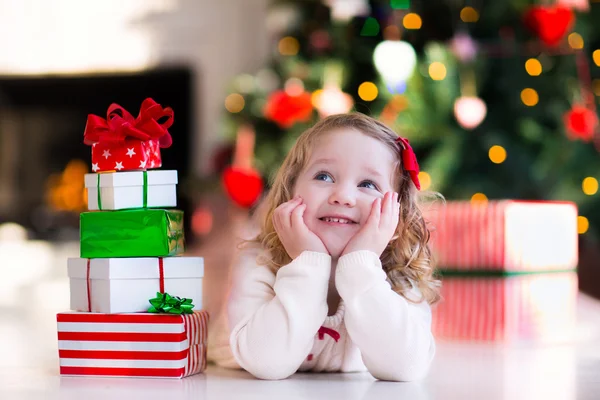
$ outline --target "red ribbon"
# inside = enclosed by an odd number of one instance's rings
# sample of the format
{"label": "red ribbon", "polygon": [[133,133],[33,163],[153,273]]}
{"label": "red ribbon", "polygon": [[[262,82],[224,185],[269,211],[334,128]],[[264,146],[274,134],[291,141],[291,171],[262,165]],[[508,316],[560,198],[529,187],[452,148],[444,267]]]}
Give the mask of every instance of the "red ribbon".
{"label": "red ribbon", "polygon": [[163,258],[161,257],[158,258],[159,264],[159,289],[160,293],[165,293],[164,288],[164,275]]}
{"label": "red ribbon", "polygon": [[[89,113],[84,133],[84,144],[91,145],[98,143],[106,144],[110,146],[119,145],[124,143],[125,139],[130,138],[143,141],[154,140],[158,140],[160,148],[167,148],[171,146],[172,142],[172,138],[167,129],[173,124],[174,112],[170,107],[164,108],[149,97],[143,101],[139,114],[135,119],[131,114],[118,104],[114,103],[109,106],[106,119]],[[159,124],[158,120],[167,116],[165,121]]]}
{"label": "red ribbon", "polygon": [[400,137],[395,140],[403,146],[401,153],[403,164],[403,168],[408,171],[411,178],[417,189],[420,190],[420,183],[418,177],[419,171],[419,167],[416,156],[414,152],[407,139]]}
{"label": "red ribbon", "polygon": [[335,342],[338,342],[341,336],[336,330],[322,326],[321,326],[318,331],[318,336],[319,340],[323,340],[324,339],[324,335],[326,334],[332,337]]}

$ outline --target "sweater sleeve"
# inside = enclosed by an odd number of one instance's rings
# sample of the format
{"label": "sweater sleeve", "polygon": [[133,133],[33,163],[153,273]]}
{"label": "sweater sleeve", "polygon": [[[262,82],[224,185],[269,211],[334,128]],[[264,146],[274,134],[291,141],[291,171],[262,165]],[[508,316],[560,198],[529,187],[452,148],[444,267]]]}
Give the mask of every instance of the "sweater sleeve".
{"label": "sweater sleeve", "polygon": [[[431,309],[426,301],[417,304],[412,303],[393,291],[382,268],[381,263],[376,254],[370,251],[356,251],[343,256],[339,259],[336,271],[336,287],[346,306],[345,323],[349,336],[359,349],[366,367],[375,378],[383,380],[400,381],[410,381],[422,378],[426,375],[435,353],[435,343],[431,330]],[[415,287],[410,294],[418,299],[421,293]]]}
{"label": "sweater sleeve", "polygon": [[247,265],[241,265],[235,278],[228,304],[229,323],[232,328],[230,336],[230,344],[233,356],[241,367],[260,379],[285,379],[296,372],[311,350],[315,335],[327,315],[327,292],[329,279],[331,272],[331,258],[328,254],[305,251],[288,265],[281,267],[275,275],[267,266],[257,265],[255,253],[239,260]]}

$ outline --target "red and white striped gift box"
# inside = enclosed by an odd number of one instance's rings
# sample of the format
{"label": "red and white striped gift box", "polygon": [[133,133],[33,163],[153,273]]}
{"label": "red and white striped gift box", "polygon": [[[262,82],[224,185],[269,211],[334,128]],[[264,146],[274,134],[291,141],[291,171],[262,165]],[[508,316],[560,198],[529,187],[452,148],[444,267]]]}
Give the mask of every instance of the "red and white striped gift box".
{"label": "red and white striped gift box", "polygon": [[501,200],[480,204],[467,201],[451,201],[445,205],[439,204],[424,212],[424,216],[431,224],[433,231],[431,237],[431,246],[438,268],[465,271],[527,271],[568,270],[576,268],[578,261],[578,252],[577,209],[575,204],[568,202],[545,202]]}
{"label": "red and white striped gift box", "polygon": [[58,335],[58,343],[61,375],[109,376],[118,377],[181,378],[203,372],[206,367],[206,355],[208,320],[208,313],[204,310],[182,315],[141,313],[121,314],[108,314],[77,312],[57,313]]}
{"label": "red and white striped gift box", "polygon": [[433,307],[432,331],[437,339],[456,341],[463,340],[489,342],[530,342],[553,343],[568,342],[573,340],[578,286],[577,272],[559,272],[561,273],[529,274],[501,277],[444,278],[441,292],[442,300]]}

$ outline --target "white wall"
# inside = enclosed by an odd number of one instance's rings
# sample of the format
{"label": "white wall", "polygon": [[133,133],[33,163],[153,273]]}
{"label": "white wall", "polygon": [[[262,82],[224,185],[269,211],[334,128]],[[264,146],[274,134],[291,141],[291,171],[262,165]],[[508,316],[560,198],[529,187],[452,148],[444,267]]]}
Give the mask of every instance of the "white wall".
{"label": "white wall", "polygon": [[192,152],[195,156],[190,167],[199,175],[210,173],[210,156],[219,143],[219,117],[222,112],[226,86],[236,74],[247,71],[252,73],[264,63],[268,52],[266,21],[267,0],[0,0],[0,74],[51,74],[131,71],[167,64],[189,65],[195,72],[198,78],[195,83],[195,134]]}

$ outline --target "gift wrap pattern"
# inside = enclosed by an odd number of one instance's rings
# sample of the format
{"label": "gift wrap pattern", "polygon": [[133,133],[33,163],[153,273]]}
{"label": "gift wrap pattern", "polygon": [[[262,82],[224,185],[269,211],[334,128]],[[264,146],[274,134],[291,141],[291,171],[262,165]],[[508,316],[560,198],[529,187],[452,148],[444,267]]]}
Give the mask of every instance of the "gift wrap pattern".
{"label": "gift wrap pattern", "polygon": [[176,186],[178,181],[177,170],[156,170],[154,171],[135,171],[116,173],[86,174],[84,178],[88,196],[88,210],[117,210],[141,208],[163,208],[176,207]]}
{"label": "gift wrap pattern", "polygon": [[105,212],[85,212],[80,214],[80,254],[82,258],[135,257],[158,257],[173,256],[184,252],[183,212],[178,210],[148,209],[136,209]]}
{"label": "gift wrap pattern", "polygon": [[206,369],[206,356],[208,313],[204,311],[196,311],[192,314],[176,315],[139,313],[135,314],[62,313],[57,314],[60,375],[112,376],[181,378],[202,372]]}
{"label": "gift wrap pattern", "polygon": [[460,340],[509,343],[520,342],[555,343],[567,342],[573,339],[575,322],[578,280],[576,271],[562,273],[528,274],[500,277],[481,277],[459,278],[451,277],[443,279],[441,294],[443,298],[433,309],[432,329],[436,338],[447,340]]}
{"label": "gift wrap pattern", "polygon": [[437,268],[442,274],[441,301],[432,308],[432,332],[439,340],[497,342],[566,342],[572,340],[578,284],[576,270],[578,259],[577,207],[572,202],[544,202],[501,200],[481,204],[464,201],[451,201],[444,205],[437,205],[424,213],[432,228],[431,245]]}
{"label": "gift wrap pattern", "polygon": [[578,241],[577,220],[578,212],[575,204],[566,202],[531,202],[505,200],[501,201],[490,201],[485,205],[463,201],[449,202],[445,205],[437,205],[424,213],[432,228],[431,246],[437,265],[445,269],[464,271],[532,271],[565,270],[576,268],[578,261]]}

